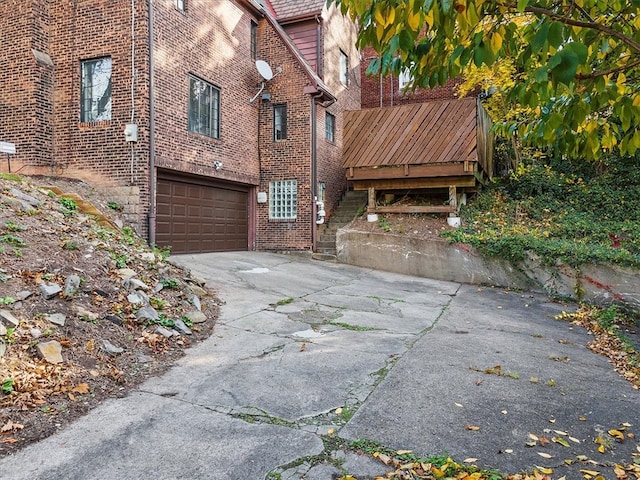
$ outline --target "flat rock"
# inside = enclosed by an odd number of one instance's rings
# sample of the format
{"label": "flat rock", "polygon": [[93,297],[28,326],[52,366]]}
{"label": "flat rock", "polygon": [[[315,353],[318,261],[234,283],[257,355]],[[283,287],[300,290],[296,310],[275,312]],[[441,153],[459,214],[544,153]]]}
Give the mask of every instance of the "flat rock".
{"label": "flat rock", "polygon": [[52,313],[54,314],[50,314],[46,315],[47,320],[52,323],[60,326],[64,326],[66,318],[65,314],[59,313]]}
{"label": "flat rock", "polygon": [[163,327],[159,326],[154,331],[154,333],[157,333],[167,338],[169,338],[175,335],[179,335],[179,333],[174,331],[169,330]]}
{"label": "flat rock", "polygon": [[194,310],[186,313],[185,315],[192,323],[196,324],[200,323],[204,323],[207,319],[206,315],[202,312],[198,310]]}
{"label": "flat rock", "polygon": [[41,293],[44,298],[48,300],[54,297],[64,290],[62,288],[60,285],[53,283],[42,283],[39,287]]}
{"label": "flat rock", "polygon": [[125,284],[125,287],[128,288],[135,290],[141,289],[142,290],[150,290],[150,287],[142,281],[136,278],[132,278],[124,281],[123,280],[123,284]]}
{"label": "flat rock", "polygon": [[49,363],[54,364],[63,363],[62,352],[62,347],[60,343],[54,340],[46,342],[40,343],[35,346],[39,354],[43,359]]}
{"label": "flat rock", "polygon": [[19,325],[19,321],[12,313],[5,309],[0,309],[0,322],[7,324],[12,327],[16,327]]}
{"label": "flat rock", "polygon": [[140,257],[141,259],[149,263],[155,263],[156,259],[156,257],[154,253],[150,252],[145,252],[140,255]]}
{"label": "flat rock", "polygon": [[136,292],[131,293],[127,296],[127,300],[132,304],[145,304],[145,305],[149,303],[149,299],[148,298],[143,292],[139,291],[134,291]]}
{"label": "flat rock", "polygon": [[127,268],[124,268],[116,270],[116,274],[117,274],[119,278],[126,280],[126,279],[130,279],[136,276],[137,274],[134,270]]}
{"label": "flat rock", "polygon": [[186,324],[181,319],[178,319],[174,320],[174,329],[175,329],[181,333],[188,335],[192,335],[192,332]]}
{"label": "flat rock", "polygon": [[11,195],[21,200],[26,202],[31,206],[36,207],[40,205],[40,201],[38,200],[34,197],[14,188],[12,188],[9,192]]}
{"label": "flat rock", "polygon": [[81,280],[78,275],[73,274],[66,277],[64,291],[65,296],[70,297],[74,295],[78,291],[80,284]]}
{"label": "flat rock", "polygon": [[149,320],[154,321],[160,319],[159,313],[154,308],[149,305],[146,305],[137,312],[136,317],[138,321]]}
{"label": "flat rock", "polygon": [[120,354],[124,352],[124,348],[116,346],[111,343],[107,340],[103,340],[103,348],[107,353],[111,355],[115,355]]}
{"label": "flat rock", "polygon": [[107,319],[107,320],[115,324],[120,326],[123,325],[123,321],[122,318],[116,315],[110,314],[109,314],[104,317]]}
{"label": "flat rock", "polygon": [[198,311],[202,311],[201,302],[198,296],[196,295],[195,295],[191,298],[191,302]]}
{"label": "flat rock", "polygon": [[7,334],[7,330],[6,326],[2,323],[0,323],[0,336],[3,336]]}
{"label": "flat rock", "polygon": [[98,314],[95,313],[87,309],[80,305],[73,305],[72,309],[77,316],[86,321],[90,321],[92,322],[98,320]]}
{"label": "flat rock", "polygon": [[17,295],[18,299],[23,301],[27,299],[33,295],[33,292],[26,290],[22,291],[19,291]]}

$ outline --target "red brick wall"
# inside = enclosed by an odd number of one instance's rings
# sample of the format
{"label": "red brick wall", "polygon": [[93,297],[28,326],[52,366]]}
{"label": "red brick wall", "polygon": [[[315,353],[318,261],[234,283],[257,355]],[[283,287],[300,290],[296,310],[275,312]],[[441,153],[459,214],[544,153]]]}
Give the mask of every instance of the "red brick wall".
{"label": "red brick wall", "polygon": [[378,75],[368,76],[365,73],[372,59],[377,56],[376,52],[370,47],[366,47],[362,55],[363,59],[361,66],[362,90],[362,108],[374,108],[415,103],[421,103],[427,101],[456,99],[455,86],[459,84],[462,80],[458,79],[448,80],[445,86],[439,86],[432,89],[418,89],[414,92],[404,92],[399,89],[399,81],[398,77],[392,75],[382,78]]}
{"label": "red brick wall", "polygon": [[[12,155],[12,172],[28,165],[46,165],[50,164],[52,145],[52,107],[53,67],[37,62],[32,49],[46,53],[48,49],[49,18],[45,0],[20,1],[16,0],[7,0],[0,3],[0,17],[2,26],[0,30],[0,87],[0,140],[16,144],[16,155]],[[10,168],[3,154],[0,159],[0,171],[5,172]]]}
{"label": "red brick wall", "polygon": [[[261,79],[250,53],[250,23],[254,18],[234,2],[227,0],[188,1],[186,13],[178,12],[171,1],[156,2],[156,32],[155,80],[156,94],[156,166],[252,185],[258,185],[259,171],[257,147],[258,111],[256,103],[250,105],[249,100],[254,96]],[[220,139],[188,131],[188,107],[190,74],[220,88]],[[221,170],[214,170],[216,161],[223,163]]]}
{"label": "red brick wall", "polygon": [[[268,84],[264,91],[272,96],[270,102],[263,102],[260,98],[255,102],[260,110],[260,158],[261,172],[260,191],[269,193],[269,185],[270,181],[289,180],[297,180],[297,218],[293,220],[269,220],[269,202],[257,205],[257,238],[256,249],[261,250],[308,250],[312,248],[312,192],[310,183],[311,173],[311,135],[310,130],[311,96],[303,92],[304,87],[310,84],[306,74],[274,30],[263,20],[259,25],[258,57],[271,65],[273,70],[283,68]],[[273,106],[279,104],[287,104],[287,139],[275,141],[273,137]]]}

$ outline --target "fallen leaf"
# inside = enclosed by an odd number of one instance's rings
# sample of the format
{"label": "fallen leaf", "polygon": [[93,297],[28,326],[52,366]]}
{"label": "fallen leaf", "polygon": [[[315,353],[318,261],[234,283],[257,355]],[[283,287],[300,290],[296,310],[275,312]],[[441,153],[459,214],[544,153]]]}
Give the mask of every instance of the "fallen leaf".
{"label": "fallen leaf", "polygon": [[513,453],[513,449],[505,449],[504,452],[508,454],[512,454]]}
{"label": "fallen leaf", "polygon": [[615,465],[614,470],[614,472],[619,480],[623,480],[629,477],[626,472],[626,471],[623,467],[619,465]]}
{"label": "fallen leaf", "polygon": [[76,386],[72,389],[72,393],[73,392],[81,394],[86,394],[90,393],[90,388],[88,384],[86,383],[81,383]]}
{"label": "fallen leaf", "polygon": [[335,409],[334,412],[336,415],[340,415],[342,413],[343,409],[340,407],[339,407]]}
{"label": "fallen leaf", "polygon": [[568,447],[570,446],[568,442],[568,441],[561,437],[554,437],[553,436],[552,441],[566,447]]}
{"label": "fallen leaf", "polygon": [[549,475],[553,473],[553,469],[549,468],[539,467],[537,467],[540,472],[546,475]]}
{"label": "fallen leaf", "polygon": [[377,452],[375,452],[374,455],[376,457],[386,465],[389,465],[390,462],[392,458],[384,454]]}
{"label": "fallen leaf", "polygon": [[463,463],[474,463],[478,461],[478,459],[476,458],[467,458],[463,460]]}
{"label": "fallen leaf", "polygon": [[488,374],[493,374],[500,375],[501,373],[501,365],[497,365],[493,367],[485,370],[484,372]]}
{"label": "fallen leaf", "polygon": [[625,437],[623,433],[620,430],[612,429],[608,431],[609,435],[613,436],[616,440],[617,441],[621,442],[624,441]]}
{"label": "fallen leaf", "polygon": [[68,398],[72,401],[76,401],[76,397],[71,393],[69,392],[68,394]]}
{"label": "fallen leaf", "polygon": [[476,381],[476,385],[478,386],[482,384],[483,382],[483,380],[479,378]]}
{"label": "fallen leaf", "polygon": [[480,427],[478,426],[466,424],[465,427],[465,429],[472,431],[476,431],[480,430]]}
{"label": "fallen leaf", "polygon": [[537,445],[537,442],[532,440],[531,441],[525,442],[525,445],[529,447],[533,447]]}
{"label": "fallen leaf", "polygon": [[0,441],[0,443],[11,444],[16,443],[18,440],[12,437],[8,437],[10,438],[5,438]]}
{"label": "fallen leaf", "polygon": [[412,453],[412,450],[399,450],[395,453],[397,453],[397,455],[404,455]]}
{"label": "fallen leaf", "polygon": [[581,473],[584,475],[589,475],[594,476],[599,475],[599,472],[597,471],[587,470],[581,469],[580,472]]}
{"label": "fallen leaf", "polygon": [[538,455],[544,458],[548,459],[553,458],[553,456],[547,453],[543,452],[537,452]]}
{"label": "fallen leaf", "polygon": [[539,439],[535,434],[531,433],[528,434],[528,435],[530,439],[535,440],[533,441],[538,441]]}
{"label": "fallen leaf", "polygon": [[540,445],[544,447],[550,443],[549,439],[543,436],[539,438]]}
{"label": "fallen leaf", "polygon": [[569,434],[566,432],[558,430],[554,430],[555,433],[559,435],[567,436]]}
{"label": "fallen leaf", "polygon": [[302,343],[300,347],[300,352],[301,352],[305,351],[306,347],[306,343]]}
{"label": "fallen leaf", "polygon": [[598,452],[599,452],[603,454],[605,453],[605,446],[601,444],[598,448]]}
{"label": "fallen leaf", "polygon": [[329,430],[328,428],[327,434],[329,435],[333,435],[335,433],[335,429],[331,428]]}
{"label": "fallen leaf", "polygon": [[580,440],[574,437],[570,436],[569,435],[569,440],[575,443],[580,444],[581,442]]}
{"label": "fallen leaf", "polygon": [[554,423],[556,422],[556,419],[549,419],[549,422],[553,424]]}
{"label": "fallen leaf", "polygon": [[456,403],[454,404],[458,407],[463,407],[463,405],[459,403]]}
{"label": "fallen leaf", "polygon": [[507,410],[503,410],[500,412],[504,415],[507,415],[508,411]]}

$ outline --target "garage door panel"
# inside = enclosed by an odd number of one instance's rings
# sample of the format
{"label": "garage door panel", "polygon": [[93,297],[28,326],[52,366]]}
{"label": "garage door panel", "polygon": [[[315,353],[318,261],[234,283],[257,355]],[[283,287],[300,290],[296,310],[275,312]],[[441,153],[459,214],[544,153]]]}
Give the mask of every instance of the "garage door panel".
{"label": "garage door panel", "polygon": [[158,179],[157,196],[156,240],[159,246],[170,246],[173,253],[247,250],[248,240],[248,188],[239,185],[211,184],[207,185],[201,178],[190,183],[189,179],[170,178],[168,173]]}

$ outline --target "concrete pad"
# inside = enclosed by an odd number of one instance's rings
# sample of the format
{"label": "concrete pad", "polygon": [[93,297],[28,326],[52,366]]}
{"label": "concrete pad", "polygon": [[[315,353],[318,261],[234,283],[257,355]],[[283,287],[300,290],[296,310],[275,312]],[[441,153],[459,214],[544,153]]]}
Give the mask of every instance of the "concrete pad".
{"label": "concrete pad", "polygon": [[[566,466],[563,460],[582,455],[605,462],[631,461],[636,441],[613,445],[613,450],[602,456],[593,441],[599,432],[619,427],[625,422],[640,426],[640,395],[616,373],[606,360],[584,348],[590,337],[582,330],[552,317],[563,308],[540,297],[465,286],[432,331],[418,340],[411,352],[402,357],[349,423],[339,433],[349,439],[365,438],[378,441],[391,448],[410,449],[422,455],[448,453],[459,461],[469,457],[477,458],[479,465],[512,473],[533,468],[537,465],[554,468],[558,477],[577,478],[578,468]],[[529,433],[549,438],[550,444],[546,446],[527,447]],[[554,436],[578,438],[579,444],[568,440],[569,448],[551,441]],[[539,456],[539,452],[552,455],[550,459]],[[610,469],[606,477],[614,476]]]}
{"label": "concrete pad", "polygon": [[68,429],[1,461],[3,478],[32,480],[37,479],[104,479],[108,478],[169,479],[183,478],[198,479],[220,478],[241,480],[265,478],[266,473],[311,452],[320,453],[324,446],[316,435],[276,425],[254,425],[183,402],[138,392],[126,398],[106,403]]}

